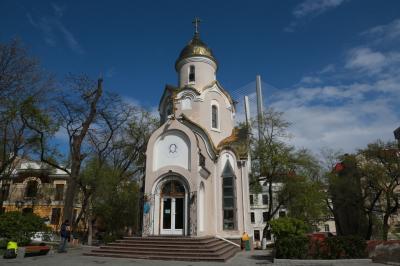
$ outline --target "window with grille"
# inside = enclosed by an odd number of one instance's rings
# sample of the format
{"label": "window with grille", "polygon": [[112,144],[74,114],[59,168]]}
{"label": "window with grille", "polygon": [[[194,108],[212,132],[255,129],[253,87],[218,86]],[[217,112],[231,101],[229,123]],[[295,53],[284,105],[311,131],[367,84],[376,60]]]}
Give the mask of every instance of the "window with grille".
{"label": "window with grille", "polygon": [[268,205],[268,195],[267,194],[263,194],[262,197],[262,201],[263,205]]}
{"label": "window with grille", "polygon": [[64,184],[56,184],[56,189],[55,200],[58,201],[62,201],[64,197]]}
{"label": "window with grille", "polygon": [[223,230],[234,230],[236,227],[236,207],[235,200],[236,202],[235,193],[235,178],[234,171],[228,159],[227,161],[222,174],[223,196]]}
{"label": "window with grille", "polygon": [[325,224],[324,226],[325,232],[329,232],[330,231],[329,224]]}

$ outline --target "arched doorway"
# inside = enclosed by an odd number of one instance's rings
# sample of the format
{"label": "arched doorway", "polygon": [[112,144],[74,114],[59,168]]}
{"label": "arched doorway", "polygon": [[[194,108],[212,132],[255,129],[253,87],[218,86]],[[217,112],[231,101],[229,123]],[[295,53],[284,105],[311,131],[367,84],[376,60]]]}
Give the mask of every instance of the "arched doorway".
{"label": "arched doorway", "polygon": [[185,188],[183,184],[177,180],[174,179],[164,182],[161,191],[160,196],[160,233],[164,235],[183,235],[185,231],[186,209],[186,203]]}

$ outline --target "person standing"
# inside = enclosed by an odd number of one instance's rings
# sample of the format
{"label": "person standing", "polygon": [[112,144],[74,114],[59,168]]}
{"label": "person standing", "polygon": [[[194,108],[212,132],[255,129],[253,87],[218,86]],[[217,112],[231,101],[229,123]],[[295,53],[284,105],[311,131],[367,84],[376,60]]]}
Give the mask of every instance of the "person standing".
{"label": "person standing", "polygon": [[66,252],[67,242],[69,240],[70,236],[70,231],[69,220],[67,219],[62,223],[60,231],[60,236],[61,238],[59,247],[58,252],[61,253]]}

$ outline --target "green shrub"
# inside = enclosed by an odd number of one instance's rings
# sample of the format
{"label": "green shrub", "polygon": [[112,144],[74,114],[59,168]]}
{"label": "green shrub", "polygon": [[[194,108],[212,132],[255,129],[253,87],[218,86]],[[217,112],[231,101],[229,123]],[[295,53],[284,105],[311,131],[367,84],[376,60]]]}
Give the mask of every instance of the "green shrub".
{"label": "green shrub", "polygon": [[278,238],[275,243],[276,252],[275,256],[277,257],[275,258],[290,259],[302,259],[306,258],[308,251],[308,238],[305,236],[292,236],[288,237]]}
{"label": "green shrub", "polygon": [[7,243],[7,239],[3,238],[0,238],[0,251],[2,249],[6,249]]}
{"label": "green shrub", "polygon": [[294,218],[284,217],[271,221],[271,231],[274,235],[275,239],[275,248],[276,252],[275,256],[278,258],[295,258],[299,259],[307,257],[308,245],[308,239],[305,234],[308,230],[308,226],[302,221]]}
{"label": "green shrub", "polygon": [[325,257],[330,259],[349,258],[363,258],[367,256],[366,251],[366,241],[362,238],[358,236],[337,236],[335,237],[327,238],[324,242],[326,246],[327,253]]}
{"label": "green shrub", "polygon": [[0,215],[0,238],[3,238],[7,241],[16,241],[20,245],[24,245],[29,244],[31,238],[34,236],[35,232],[42,231],[47,231],[48,229],[44,222],[44,220],[38,216],[34,214],[23,214],[20,212],[7,212]]}
{"label": "green shrub", "polygon": [[304,236],[308,230],[309,229],[307,225],[302,221],[294,218],[288,217],[282,217],[284,218],[279,218],[270,222],[271,227],[271,231],[276,239],[285,238],[283,237],[300,236]]}

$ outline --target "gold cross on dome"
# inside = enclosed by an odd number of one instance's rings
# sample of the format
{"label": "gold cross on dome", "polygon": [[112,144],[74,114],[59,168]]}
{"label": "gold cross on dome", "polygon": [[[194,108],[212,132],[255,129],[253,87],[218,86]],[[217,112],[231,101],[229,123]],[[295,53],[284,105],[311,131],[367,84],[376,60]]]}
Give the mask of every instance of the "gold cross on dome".
{"label": "gold cross on dome", "polygon": [[192,24],[194,24],[195,30],[195,34],[199,34],[199,25],[201,21],[198,17],[194,17],[196,18],[193,20]]}

